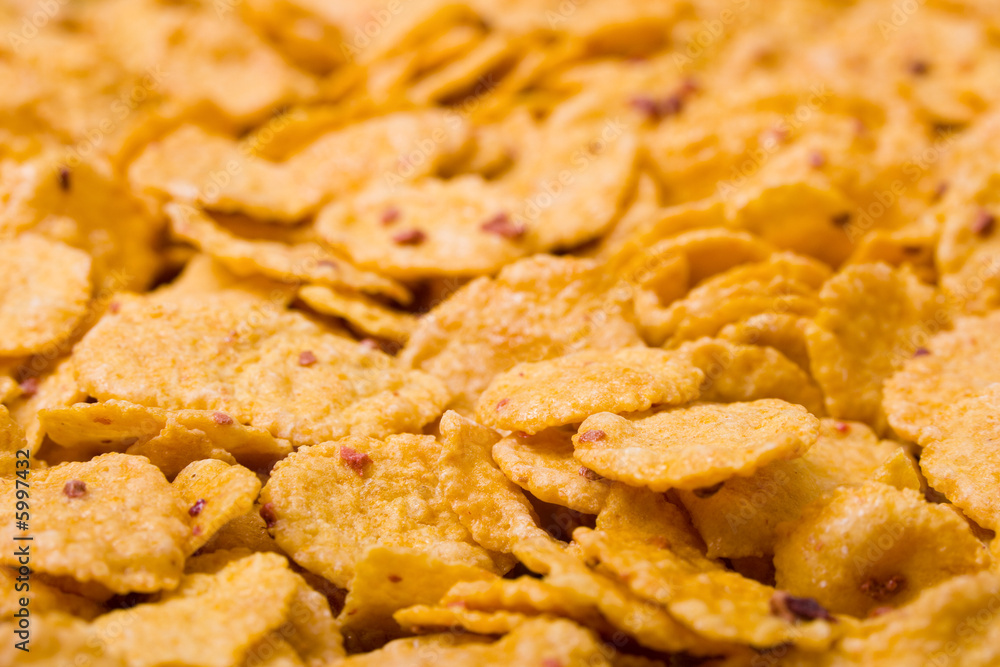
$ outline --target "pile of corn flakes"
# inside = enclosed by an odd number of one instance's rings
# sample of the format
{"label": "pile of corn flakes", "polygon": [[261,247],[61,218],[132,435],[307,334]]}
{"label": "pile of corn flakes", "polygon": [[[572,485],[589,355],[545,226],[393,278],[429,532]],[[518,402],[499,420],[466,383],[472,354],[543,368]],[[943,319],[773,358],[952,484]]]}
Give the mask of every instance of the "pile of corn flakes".
{"label": "pile of corn flakes", "polygon": [[0,23],[0,664],[90,667],[534,666],[538,667],[1000,665],[1000,195],[1000,5],[983,0],[4,0]]}

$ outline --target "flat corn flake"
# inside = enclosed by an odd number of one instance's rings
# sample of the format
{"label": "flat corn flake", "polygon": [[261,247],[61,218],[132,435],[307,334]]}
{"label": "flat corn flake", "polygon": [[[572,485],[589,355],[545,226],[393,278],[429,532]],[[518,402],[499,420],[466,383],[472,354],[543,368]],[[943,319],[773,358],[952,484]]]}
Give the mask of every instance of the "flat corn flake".
{"label": "flat corn flake", "polygon": [[494,376],[523,361],[538,361],[588,349],[608,350],[640,343],[639,336],[630,320],[626,295],[604,292],[604,279],[597,264],[588,260],[537,256],[505,267],[495,279],[480,278],[468,284],[422,318],[400,356],[402,364],[430,373],[443,381],[454,397],[450,407],[466,413],[471,411],[478,397]]}
{"label": "flat corn flake", "polygon": [[709,556],[713,558],[769,557],[773,552],[779,524],[798,521],[806,507],[841,486],[854,485],[876,478],[880,466],[898,450],[899,445],[878,439],[865,424],[824,419],[820,423],[819,438],[800,458],[774,462],[761,468],[749,477],[735,477],[716,487],[679,491],[678,496],[707,545]]}
{"label": "flat corn flake", "polygon": [[346,320],[350,326],[361,333],[390,341],[403,346],[417,325],[417,319],[414,315],[389,308],[361,294],[343,292],[319,285],[308,285],[299,290],[298,297],[314,311]]}
{"label": "flat corn flake", "polygon": [[532,249],[526,241],[526,223],[513,212],[519,200],[496,190],[496,186],[478,175],[468,174],[447,181],[427,180],[390,187],[380,186],[368,189],[350,199],[335,201],[320,211],[316,219],[316,229],[324,240],[364,269],[377,270],[396,279],[475,276],[494,273],[502,267],[530,253]]}
{"label": "flat corn flake", "polygon": [[371,649],[404,635],[404,631],[393,618],[393,614],[400,609],[416,605],[436,604],[455,583],[465,581],[490,581],[499,579],[495,574],[474,566],[458,563],[446,563],[428,554],[406,548],[376,546],[367,550],[357,565],[356,573],[339,619],[349,646],[355,650]]}
{"label": "flat corn flake", "polygon": [[[351,437],[301,449],[277,464],[261,495],[262,512],[267,509],[271,531],[279,545],[299,564],[345,589],[354,578],[355,568],[368,548],[377,545],[407,547],[423,551],[450,563],[464,563],[492,570],[496,569],[488,551],[476,544],[442,495],[436,470],[439,447],[432,436],[396,435],[381,439]],[[323,498],[321,505],[314,498]]]}
{"label": "flat corn flake", "polygon": [[100,400],[121,399],[148,406],[170,409],[186,408],[217,411],[239,423],[261,428],[298,446],[348,434],[382,435],[421,427],[436,417],[447,400],[447,392],[433,377],[400,368],[393,358],[323,329],[300,314],[285,311],[271,303],[233,292],[181,297],[166,295],[140,297],[120,295],[118,312],[109,313],[76,345],[74,359],[78,379],[86,391]]}
{"label": "flat corn flake", "polygon": [[[43,470],[34,470],[31,476],[31,533],[35,549],[32,561],[32,570],[58,577],[69,577],[81,583],[98,583],[117,593],[150,592],[176,587],[184,565],[184,548],[189,532],[186,507],[159,470],[142,458],[112,453],[81,463],[67,463]],[[24,532],[14,529],[15,487],[13,480],[0,479],[0,496],[6,501],[0,534],[8,541]],[[16,567],[17,559],[12,552],[0,556],[0,563]]]}
{"label": "flat corn flake", "polygon": [[720,330],[718,338],[739,344],[768,346],[779,351],[806,371],[810,370],[808,347],[806,334],[811,321],[810,319],[789,314],[775,313],[761,313],[736,323],[727,325]]}
{"label": "flat corn flake", "polygon": [[583,422],[573,440],[575,458],[592,470],[608,478],[662,492],[672,488],[689,489],[708,487],[736,476],[748,476],[767,463],[802,456],[818,438],[818,420],[802,407],[774,399],[763,399],[754,402],[722,404],[702,403],[629,419],[608,413],[597,414]]}
{"label": "flat corn flake", "polygon": [[665,606],[675,618],[695,632],[711,640],[745,643],[757,648],[765,648],[789,642],[821,650],[834,640],[832,618],[806,619],[807,623],[798,623],[799,619],[785,618],[773,612],[771,600],[777,593],[775,589],[724,569],[721,565],[699,556],[683,557],[668,549],[611,533],[581,528],[574,532],[574,540],[580,543],[587,559],[627,584],[632,592],[642,598]]}
{"label": "flat corn flake", "polygon": [[1000,382],[989,386],[978,396],[962,400],[940,419],[946,423],[940,435],[922,438],[923,448],[920,455],[920,467],[931,486],[983,527],[996,531],[1000,529],[1000,503],[996,494],[997,483],[1000,478],[1000,459],[997,454],[1000,447],[1000,418],[997,413],[997,407],[1000,403]]}
{"label": "flat corn flake", "polygon": [[664,314],[662,325],[655,331],[649,332],[652,343],[674,346],[684,341],[717,334],[724,326],[761,313],[780,313],[813,316],[819,307],[816,291],[829,275],[829,269],[817,261],[789,253],[777,253],[765,262],[741,265],[708,279],[693,289],[683,298],[671,304]]}
{"label": "flat corn flake", "polygon": [[796,595],[813,597],[830,610],[862,617],[879,607],[897,607],[914,599],[921,591],[955,575],[973,573],[988,566],[989,559],[986,549],[973,534],[965,520],[950,507],[927,503],[918,492],[869,482],[861,487],[847,487],[834,492],[828,501],[814,504],[801,520],[779,537],[775,547],[776,586]]}
{"label": "flat corn flake", "polygon": [[646,648],[666,652],[686,652],[696,655],[711,655],[721,653],[727,645],[705,640],[681,625],[660,606],[645,601],[633,595],[625,585],[590,569],[584,562],[555,543],[544,540],[527,540],[515,547],[515,554],[532,571],[545,575],[542,581],[566,597],[566,603],[574,605],[580,609],[597,611],[616,631],[624,633]]}
{"label": "flat corn flake", "polygon": [[293,646],[285,640],[277,633],[271,633],[263,638],[256,644],[248,649],[244,658],[238,667],[303,667],[303,662]]}
{"label": "flat corn flake", "polygon": [[508,479],[540,500],[587,514],[595,514],[600,511],[608,492],[609,481],[602,478],[573,458],[572,434],[558,429],[553,429],[531,436],[512,435],[501,440],[492,447],[492,457]]}
{"label": "flat corn flake", "polygon": [[885,382],[884,408],[893,429],[903,437],[916,442],[940,438],[944,433],[941,429],[939,415],[961,401],[979,395],[990,385],[1000,381],[1000,350],[995,333],[1000,327],[1000,313],[993,313],[982,318],[968,317],[957,319],[953,331],[939,333],[915,351],[898,372]]}
{"label": "flat corn flake", "polygon": [[535,434],[547,428],[577,423],[598,412],[626,413],[646,410],[655,405],[681,405],[697,398],[704,375],[681,354],[636,346],[612,352],[586,351],[536,363],[522,363],[495,377],[478,401],[476,413],[478,421],[495,428]]}
{"label": "flat corn flake", "polygon": [[547,667],[557,665],[564,667],[610,667],[602,646],[591,632],[569,621],[537,619],[524,623],[494,643],[484,643],[457,638],[453,635],[431,635],[429,639],[403,639],[397,640],[374,652],[350,657],[342,663],[345,667],[431,667],[444,664],[460,667],[500,667],[537,664]]}
{"label": "flat corn flake", "polygon": [[694,366],[703,372],[704,378],[700,388],[700,400],[718,402],[751,401],[763,398],[776,398],[802,405],[812,413],[822,417],[825,413],[822,394],[805,370],[794,363],[777,350],[764,346],[734,344],[718,339],[705,338],[682,344],[677,350],[678,354],[689,359]]}
{"label": "flat corn flake", "polygon": [[239,662],[250,647],[286,620],[301,579],[290,570],[284,557],[273,554],[255,554],[231,562],[212,574],[193,574],[185,576],[178,590],[156,602],[111,612],[98,618],[91,627],[92,634],[103,639],[108,648],[122,652],[133,667],[154,667],[178,664],[203,665],[207,667],[228,667]]}
{"label": "flat corn flake", "polygon": [[61,446],[73,449],[99,447],[110,449],[128,448],[128,453],[136,455],[153,454],[151,461],[165,466],[164,473],[172,478],[179,470],[172,470],[178,463],[187,459],[181,467],[197,459],[198,454],[207,454],[206,458],[235,459],[253,468],[268,467],[292,451],[287,441],[275,438],[264,429],[240,424],[229,415],[221,411],[189,410],[170,411],[117,400],[94,403],[79,403],[70,407],[39,410],[39,420],[48,437]]}
{"label": "flat corn flake", "polygon": [[221,461],[210,459],[191,463],[182,470],[172,482],[188,509],[190,532],[186,547],[187,553],[192,554],[201,547],[225,524],[251,510],[261,487],[261,482],[253,472],[238,465],[229,465]]}
{"label": "flat corn flake", "polygon": [[58,242],[52,241],[33,234],[26,234],[14,239],[0,241],[0,253],[4,258],[5,267],[0,277],[0,327],[3,331],[0,341],[0,356],[17,356],[43,352],[48,354],[69,339],[76,327],[86,315],[91,295],[91,259],[86,253]]}
{"label": "flat corn flake", "polygon": [[947,324],[947,316],[932,287],[923,284],[910,273],[893,269],[883,264],[849,266],[825,284],[820,294],[822,306],[815,319],[816,325],[807,332],[812,374],[823,390],[828,411],[833,417],[867,422],[882,430],[886,419],[881,408],[883,382],[904,364],[928,338]]}
{"label": "flat corn flake", "polygon": [[[928,490],[928,484],[921,473],[919,465],[912,453],[905,448],[892,441],[883,441],[883,444],[896,449],[881,463],[872,476],[873,481],[879,482],[900,489],[910,489],[925,494]],[[923,461],[926,449],[920,454]]]}
{"label": "flat corn flake", "polygon": [[337,662],[344,657],[344,643],[340,624],[333,616],[328,599],[321,593],[309,586],[304,579],[300,578],[298,587],[292,599],[287,621],[275,632],[292,646],[306,667],[326,667]]}
{"label": "flat corn flake", "polygon": [[[922,592],[910,603],[896,610],[889,610],[862,624],[862,636],[844,639],[823,663],[834,666],[867,665],[874,667],[923,667],[934,662],[972,667],[986,667],[996,664],[1000,657],[1000,626],[997,622],[996,608],[1000,597],[1000,576],[992,572],[983,572],[973,575],[956,576]],[[783,663],[795,667],[805,667],[817,664],[817,656],[812,653],[793,651]]]}
{"label": "flat corn flake", "polygon": [[335,255],[317,243],[305,242],[290,244],[269,240],[252,240],[241,238],[220,226],[204,213],[188,205],[172,203],[163,207],[170,220],[173,233],[213,257],[235,275],[241,277],[261,275],[286,283],[306,282],[357,290],[368,293],[386,295],[404,303],[409,301],[410,295],[406,288],[397,282],[374,273],[358,269],[343,257]]}
{"label": "flat corn flake", "polygon": [[[370,182],[403,182],[432,172],[445,157],[460,150],[467,139],[467,128],[459,115],[428,110],[411,113],[399,113],[358,123],[330,132],[282,162],[272,162],[257,156],[253,148],[191,126],[184,126],[157,144],[148,147],[130,167],[129,178],[136,189],[161,193],[217,211],[248,214],[258,218],[288,224],[297,223],[312,214],[327,200],[346,196],[361,189]],[[229,178],[223,181],[215,175],[222,167]],[[430,132],[437,137],[424,143],[430,150],[420,144]]]}
{"label": "flat corn flake", "polygon": [[520,540],[544,536],[545,532],[540,527],[537,515],[521,489],[508,479],[494,461],[492,453],[499,438],[495,432],[463,417],[453,411],[447,411],[440,421],[441,451],[438,467],[442,493],[452,509],[477,543],[493,552],[510,553],[513,544]]}

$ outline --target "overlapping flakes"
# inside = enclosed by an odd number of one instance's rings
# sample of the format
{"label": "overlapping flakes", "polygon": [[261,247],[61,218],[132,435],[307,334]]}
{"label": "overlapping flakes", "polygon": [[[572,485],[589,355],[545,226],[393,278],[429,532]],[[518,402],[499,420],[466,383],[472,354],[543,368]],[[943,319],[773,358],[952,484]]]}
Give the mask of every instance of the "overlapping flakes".
{"label": "overlapping flakes", "polygon": [[407,371],[383,353],[327,331],[299,314],[288,312],[275,304],[232,291],[200,297],[167,295],[119,296],[113,309],[77,344],[75,374],[82,388],[100,400],[120,399],[155,408],[217,410],[237,422],[264,428],[277,437],[303,444],[353,434],[378,436],[419,427],[436,417],[447,400],[447,393],[438,381],[422,373]]}
{"label": "overlapping flakes", "polygon": [[929,3],[913,13],[879,3],[557,2],[387,2],[103,0],[0,7],[9,46],[0,60],[0,321],[0,486],[8,514],[30,483],[31,593],[18,593],[20,563],[3,556],[1,605],[8,618],[30,596],[32,653],[0,646],[0,663],[241,667],[329,667],[334,664],[717,665],[993,665],[996,661],[997,435],[998,137],[999,17],[988,1]]}
{"label": "overlapping flakes", "polygon": [[593,415],[583,422],[573,439],[574,455],[583,465],[605,477],[662,492],[673,488],[693,489],[711,486],[735,476],[746,476],[770,462],[798,457],[805,453],[818,437],[818,420],[802,407],[775,399],[762,399],[754,402],[724,404],[700,403],[687,407],[672,408],[646,416],[628,418],[606,413]]}

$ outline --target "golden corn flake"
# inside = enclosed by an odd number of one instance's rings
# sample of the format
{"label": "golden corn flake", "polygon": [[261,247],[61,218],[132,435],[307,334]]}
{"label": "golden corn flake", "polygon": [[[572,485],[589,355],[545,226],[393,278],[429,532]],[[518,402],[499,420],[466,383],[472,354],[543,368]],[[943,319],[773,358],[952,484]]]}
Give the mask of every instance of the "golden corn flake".
{"label": "golden corn flake", "polygon": [[804,623],[773,613],[771,600],[777,593],[775,589],[744,577],[700,556],[681,557],[670,550],[615,534],[581,528],[573,533],[589,561],[598,563],[600,569],[610,572],[628,586],[633,593],[642,598],[665,606],[675,618],[695,632],[711,640],[747,643],[759,649],[787,642],[823,649],[834,639],[832,620],[826,612]]}
{"label": "golden corn flake", "polygon": [[938,415],[963,400],[979,395],[990,385],[1000,381],[1000,357],[996,333],[1000,324],[1000,313],[994,313],[985,317],[965,317],[957,320],[953,331],[939,333],[915,351],[898,372],[885,382],[884,408],[891,426],[903,437],[916,442],[943,436]]}
{"label": "golden corn flake", "polygon": [[611,663],[604,657],[604,649],[592,633],[569,621],[536,619],[524,623],[494,643],[483,643],[451,635],[432,635],[427,639],[401,639],[390,643],[381,649],[364,655],[351,656],[342,663],[346,667],[432,667],[443,664],[459,667],[505,667],[509,665],[560,665],[564,667],[609,667]]}
{"label": "golden corn flake", "polygon": [[[100,604],[79,595],[65,592],[56,587],[39,580],[32,580],[21,575],[16,569],[0,568],[0,583],[4,584],[0,597],[0,614],[6,619],[13,618],[20,606],[20,598],[29,599],[29,614],[34,614],[54,612],[64,612],[85,620],[91,620],[105,611]],[[36,617],[32,616],[32,623]]]}
{"label": "golden corn flake", "polygon": [[356,436],[300,449],[276,465],[260,497],[271,518],[271,531],[279,545],[298,563],[341,587],[349,587],[357,565],[368,548],[376,545],[408,547],[423,551],[451,563],[464,563],[492,570],[496,568],[487,551],[475,543],[441,494],[437,472],[438,445],[432,436],[397,435],[381,440]]}
{"label": "golden corn flake", "polygon": [[740,231],[722,228],[708,228],[688,231],[661,242],[664,250],[668,247],[684,254],[690,267],[689,279],[693,286],[715,275],[723,273],[741,264],[765,261],[777,249],[759,237]]}
{"label": "golden corn flake", "polygon": [[238,465],[229,465],[221,461],[210,459],[191,463],[182,470],[172,482],[188,509],[190,532],[186,548],[187,553],[193,553],[201,547],[225,524],[251,510],[261,487],[261,482],[253,472]]}
{"label": "golden corn flake", "polygon": [[481,611],[465,609],[459,606],[445,606],[415,605],[396,612],[393,617],[399,625],[413,632],[425,632],[437,630],[459,630],[486,635],[504,635],[534,618],[541,618],[547,620],[555,620],[545,616],[533,617],[515,612],[503,611]]}
{"label": "golden corn flake", "polygon": [[581,609],[597,611],[615,629],[631,637],[642,646],[663,652],[677,652],[686,651],[695,655],[711,655],[724,645],[702,639],[679,623],[659,605],[649,603],[633,595],[625,585],[590,569],[584,562],[558,545],[546,540],[528,540],[515,547],[515,554],[530,570],[545,575],[542,581],[560,592],[565,598],[565,604],[572,604]]}
{"label": "golden corn flake", "polygon": [[211,218],[191,206],[173,203],[164,206],[174,234],[191,243],[217,260],[236,276],[245,277],[261,275],[287,283],[308,282],[357,290],[374,294],[383,294],[405,303],[410,299],[409,292],[399,283],[376,274],[358,269],[342,257],[333,254],[316,243],[307,242],[287,244],[276,241],[243,239],[216,224]]}
{"label": "golden corn flake", "polygon": [[0,278],[0,327],[3,331],[0,341],[0,356],[16,356],[42,352],[48,352],[66,342],[86,313],[91,294],[91,258],[84,252],[33,234],[26,234],[11,240],[0,240],[0,256],[4,257],[4,269]]}
{"label": "golden corn flake", "polygon": [[28,447],[33,451],[37,449],[46,435],[39,418],[39,413],[42,409],[68,407],[86,398],[86,393],[78,387],[71,356],[56,362],[51,372],[38,380],[35,394],[28,396],[23,396],[10,406],[11,415],[24,427]]}
{"label": "golden corn flake", "polygon": [[393,618],[395,612],[406,607],[437,603],[457,581],[490,581],[499,579],[495,574],[474,566],[458,563],[446,563],[426,553],[400,547],[375,546],[368,549],[357,565],[356,573],[339,619],[349,645],[355,649],[372,648],[404,635],[403,630]]}
{"label": "golden corn flake", "polygon": [[1000,397],[1000,382],[985,388],[980,396],[965,399],[956,404],[942,419],[946,424],[941,435],[928,435],[922,439],[923,448],[920,455],[920,466],[931,486],[983,527],[993,530],[1000,530],[1000,503],[996,491],[997,482],[1000,478],[1000,461],[997,457],[997,451],[1000,446],[1000,417],[997,413]]}
{"label": "golden corn flake", "polygon": [[[34,470],[31,475],[31,534],[33,538],[32,569],[40,573],[69,577],[83,583],[96,582],[117,593],[148,592],[173,588],[177,585],[184,565],[184,548],[189,534],[186,507],[159,470],[142,458],[112,453],[81,463],[67,463],[43,470]],[[16,492],[14,480],[0,478],[0,496],[4,499],[1,534],[7,542],[23,532],[16,530],[14,519]],[[17,557],[10,551],[0,556],[0,563],[17,567]]]}
{"label": "golden corn flake", "polygon": [[175,664],[195,664],[210,667],[228,667],[239,661],[249,648],[285,621],[301,579],[290,570],[284,557],[273,554],[255,554],[228,563],[216,573],[186,575],[177,590],[155,602],[108,613],[98,618],[91,627],[91,632],[102,639],[106,646],[125,655],[130,666],[141,667]]}
{"label": "golden corn flake", "polygon": [[420,427],[437,416],[448,397],[444,389],[433,377],[402,369],[389,356],[327,331],[300,315],[284,311],[270,303],[232,292],[180,298],[168,295],[145,297],[119,295],[117,312],[109,312],[78,344],[74,355],[77,377],[84,389],[100,400],[121,399],[152,407],[215,410],[239,423],[260,427],[295,444],[318,442],[350,433],[380,435]]}
{"label": "golden corn flake", "polygon": [[778,524],[797,521],[807,506],[840,486],[860,484],[877,476],[879,467],[888,458],[892,457],[898,446],[878,439],[868,427],[861,423],[822,419],[820,423],[819,437],[810,449],[799,458],[774,462],[759,469],[752,476],[731,478],[718,487],[679,491],[678,496],[707,545],[709,556],[713,558],[769,557],[773,553]]}
{"label": "golden corn flake", "polygon": [[615,482],[611,487],[605,503],[596,519],[596,529],[627,538],[659,545],[683,556],[694,554],[699,556],[705,552],[705,544],[683,509],[668,500],[665,494],[657,493],[644,488],[634,487]]}
{"label": "golden corn flake", "polygon": [[819,307],[816,291],[829,275],[829,269],[814,260],[789,253],[777,253],[764,262],[741,265],[708,279],[693,289],[682,299],[671,304],[665,313],[662,326],[652,334],[654,343],[666,342],[671,345],[705,336],[715,335],[726,325],[763,313],[779,313],[812,316]]}
{"label": "golden corn flake", "polygon": [[828,501],[814,504],[802,519],[778,539],[775,548],[776,585],[796,595],[812,597],[831,610],[863,617],[879,607],[896,607],[912,600],[925,589],[958,574],[973,573],[988,566],[989,559],[986,549],[973,534],[965,520],[949,506],[928,504],[918,492],[869,482],[861,487],[846,487],[834,492]]}
{"label": "golden corn flake", "polygon": [[411,314],[399,312],[361,294],[341,292],[322,285],[308,285],[299,290],[298,297],[307,305],[318,313],[344,319],[356,330],[361,333],[390,341],[401,345],[405,343],[417,325],[417,318]]}
{"label": "golden corn flake", "polygon": [[683,356],[663,350],[637,347],[612,352],[586,351],[536,363],[522,363],[495,378],[479,398],[476,414],[479,421],[492,427],[534,434],[551,427],[577,423],[598,412],[626,413],[643,411],[654,405],[678,405],[697,399],[704,375]]}
{"label": "golden corn flake", "polygon": [[90,667],[130,667],[126,657],[114,647],[110,647],[93,634],[90,627],[85,621],[57,610],[34,614],[39,610],[31,607],[30,629],[26,631],[28,641],[25,645],[27,653],[15,647],[22,639],[16,635],[16,623],[5,619],[1,629],[11,640],[0,645],[0,660],[4,664],[15,665],[38,665],[43,667],[84,663]]}
{"label": "golden corn flake", "polygon": [[[900,489],[910,489],[923,493],[927,492],[927,483],[920,471],[919,465],[911,452],[891,441],[883,441],[883,445],[896,448],[879,466],[874,472],[873,480]],[[926,455],[926,448],[921,453],[922,461]]]}
{"label": "golden corn flake", "polygon": [[573,439],[574,455],[583,465],[608,478],[661,492],[672,488],[691,489],[707,487],[737,476],[747,476],[766,464],[803,455],[818,437],[818,420],[802,407],[774,399],[763,399],[755,402],[723,404],[702,403],[629,419],[606,413],[597,414],[584,421]]}
{"label": "golden corn flake", "polygon": [[344,649],[340,623],[333,616],[328,599],[300,578],[300,582],[291,602],[288,619],[275,633],[289,643],[306,667],[323,667],[338,662],[344,655]]}
{"label": "golden corn flake", "polygon": [[[12,419],[9,412],[5,406],[0,405],[0,477],[10,477],[15,476],[19,468],[28,469],[32,460],[23,454],[28,451],[23,428]],[[24,461],[19,467],[18,460]]]}
{"label": "golden corn flake", "polygon": [[505,267],[495,279],[481,278],[469,283],[421,319],[400,357],[402,364],[427,372],[443,381],[454,397],[450,407],[460,411],[471,411],[478,397],[496,374],[506,371],[521,361],[538,361],[588,349],[607,350],[641,343],[627,311],[626,295],[601,293],[603,278],[596,263],[586,260],[537,256]]}
{"label": "golden corn flake", "polygon": [[883,382],[913,356],[922,343],[947,324],[947,318],[933,288],[923,284],[913,275],[882,264],[848,266],[825,284],[820,294],[822,307],[815,319],[816,325],[807,334],[812,373],[823,390],[828,411],[834,417],[868,422],[881,429],[885,419],[881,407]]}
{"label": "golden corn flake", "polygon": [[[996,610],[1000,593],[1000,576],[990,571],[971,575],[956,576],[922,592],[910,603],[898,609],[888,611],[863,624],[864,633],[861,637],[845,639],[839,644],[827,664],[838,665],[862,665],[904,667],[921,667],[936,662],[974,667],[988,667],[1000,660],[1000,627],[997,622]],[[817,664],[815,654],[794,654],[787,664],[803,667]]]}
{"label": "golden corn flake", "polygon": [[763,398],[776,398],[802,405],[812,413],[820,416],[824,415],[823,395],[807,373],[777,350],[763,346],[735,344],[718,339],[704,338],[681,345],[677,350],[678,354],[690,359],[692,364],[703,372],[700,400],[718,402],[751,401]]}
{"label": "golden corn flake", "polygon": [[93,447],[112,449],[128,447],[128,453],[136,455],[153,454],[152,463],[167,465],[164,473],[172,477],[180,470],[173,470],[179,461],[187,460],[182,466],[195,460],[198,453],[209,454],[203,458],[236,459],[252,467],[268,467],[292,451],[288,441],[276,439],[264,429],[240,424],[229,415],[220,411],[192,410],[169,411],[116,400],[94,403],[79,403],[70,407],[39,410],[39,420],[48,437],[63,447],[87,449]]}
{"label": "golden corn flake", "polygon": [[512,435],[501,440],[492,447],[492,457],[509,480],[526,490],[540,500],[588,514],[595,514],[600,511],[608,492],[609,482],[584,466],[573,457],[572,433],[556,429],[551,429],[532,436]]}
{"label": "golden corn flake", "polygon": [[440,421],[441,453],[438,467],[442,493],[459,519],[477,543],[490,550],[509,554],[513,544],[520,540],[544,536],[545,532],[538,526],[538,518],[533,508],[521,490],[507,478],[494,461],[493,452],[500,437],[494,432],[462,417],[454,411],[447,411]]}
{"label": "golden corn flake", "polygon": [[281,553],[280,549],[268,532],[266,523],[260,515],[259,508],[255,508],[244,515],[233,518],[218,530],[198,552],[206,555],[216,551],[244,548],[254,552],[262,552],[271,551]]}

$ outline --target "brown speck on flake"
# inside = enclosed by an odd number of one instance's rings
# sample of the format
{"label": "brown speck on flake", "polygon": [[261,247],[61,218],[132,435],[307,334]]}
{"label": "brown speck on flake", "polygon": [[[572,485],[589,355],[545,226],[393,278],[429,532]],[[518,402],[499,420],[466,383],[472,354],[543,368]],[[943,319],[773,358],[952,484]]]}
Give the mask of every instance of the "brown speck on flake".
{"label": "brown speck on flake", "polygon": [[921,254],[923,251],[923,246],[908,245],[904,245],[901,249],[904,254],[912,256]]}
{"label": "brown speck on flake", "polygon": [[230,425],[234,423],[233,418],[227,414],[220,412],[215,412],[213,415],[213,421],[220,425]]}
{"label": "brown speck on flake", "polygon": [[993,231],[996,225],[996,217],[988,211],[980,209],[973,219],[971,226],[972,232],[981,237],[989,236]]}
{"label": "brown speck on flake", "polygon": [[848,212],[843,212],[835,215],[831,218],[831,222],[835,225],[839,227],[844,227],[850,222],[851,218],[851,214]]}
{"label": "brown speck on flake", "polygon": [[274,526],[277,521],[277,516],[272,503],[264,503],[259,510],[259,514],[264,521],[267,527],[270,528]]}
{"label": "brown speck on flake", "polygon": [[199,525],[194,525],[192,528],[192,535],[194,536],[198,536],[202,534],[202,527]]}
{"label": "brown speck on flake", "polygon": [[188,509],[189,516],[194,517],[198,516],[203,510],[207,503],[207,501],[203,498],[198,500]]}
{"label": "brown speck on flake", "polygon": [[481,225],[481,229],[485,232],[493,234],[507,239],[514,240],[523,236],[527,230],[526,226],[511,219],[507,213],[500,212]]}
{"label": "brown speck on flake", "polygon": [[340,457],[343,463],[352,469],[359,476],[364,477],[364,465],[371,462],[371,458],[367,454],[359,452],[350,447],[344,446],[340,446]]}
{"label": "brown speck on flake", "polygon": [[770,610],[772,614],[789,622],[818,620],[835,621],[831,614],[814,598],[794,596],[784,591],[777,590],[770,599]]}
{"label": "brown speck on flake", "polygon": [[904,588],[906,581],[904,577],[900,575],[894,575],[885,580],[880,580],[873,577],[867,580],[860,585],[860,591],[877,601],[882,601],[891,597],[898,593]]}
{"label": "brown speck on flake", "polygon": [[936,202],[940,200],[946,193],[950,185],[945,181],[940,181],[936,186],[933,193],[932,197],[932,201]]}
{"label": "brown speck on flake", "polygon": [[301,366],[309,366],[317,362],[317,359],[314,353],[310,350],[305,350],[300,353],[298,359],[298,364]]}
{"label": "brown speck on flake", "polygon": [[723,486],[725,482],[720,482],[716,484],[706,487],[697,488],[693,492],[696,497],[704,499],[714,496]]}
{"label": "brown speck on flake", "polygon": [[383,212],[380,220],[382,225],[387,226],[391,225],[396,222],[397,222],[400,216],[400,210],[396,207],[389,207]]}
{"label": "brown speck on flake", "polygon": [[578,474],[586,479],[590,481],[599,481],[603,479],[603,477],[597,473],[590,469],[585,466],[581,466],[579,469]]}
{"label": "brown speck on flake", "polygon": [[927,356],[931,354],[927,348],[922,347],[918,347],[914,352],[913,356],[918,357]]}
{"label": "brown speck on flake", "polygon": [[647,542],[649,545],[662,549],[666,549],[670,548],[671,544],[669,539],[664,536],[660,535],[656,535],[648,539]]}
{"label": "brown speck on flake", "polygon": [[63,488],[63,493],[69,498],[78,498],[82,497],[86,494],[87,490],[85,482],[81,480],[75,479],[66,482]]}
{"label": "brown speck on flake", "polygon": [[105,417],[96,417],[92,420],[96,423],[99,423],[103,425],[108,425],[112,424],[112,419]]}
{"label": "brown speck on flake", "polygon": [[841,421],[835,422],[834,427],[838,432],[843,433],[848,433],[850,430],[850,425],[846,423]]}
{"label": "brown speck on flake", "polygon": [[60,189],[64,191],[68,191],[72,188],[71,172],[69,168],[63,164],[58,167],[58,180]]}
{"label": "brown speck on flake", "polygon": [[426,239],[426,234],[420,230],[416,229],[411,229],[398,232],[392,236],[392,241],[398,245],[418,245],[423,243]]}
{"label": "brown speck on flake", "polygon": [[811,151],[808,158],[809,164],[812,168],[819,169],[826,165],[826,158],[824,152],[818,151]]}
{"label": "brown speck on flake", "polygon": [[39,385],[39,381],[37,377],[32,376],[25,379],[19,383],[21,393],[26,397],[31,397],[38,393]]}
{"label": "brown speck on flake", "polygon": [[583,433],[579,436],[578,440],[582,442],[595,442],[604,439],[606,435],[605,432],[598,430],[588,430]]}
{"label": "brown speck on flake", "polygon": [[398,575],[393,574],[389,574],[391,575],[388,575],[388,580],[393,583],[398,583],[402,581],[402,577]]}
{"label": "brown speck on flake", "polygon": [[319,266],[331,268],[338,268],[338,264],[334,261],[329,259],[322,259],[317,262]]}
{"label": "brown speck on flake", "polygon": [[890,612],[894,611],[894,608],[890,606],[881,606],[873,609],[868,613],[868,618],[875,618],[883,615]]}
{"label": "brown speck on flake", "polygon": [[542,667],[564,667],[562,662],[560,660],[553,658],[544,658],[541,663]]}
{"label": "brown speck on flake", "polygon": [[930,66],[925,60],[917,59],[909,62],[907,68],[910,73],[915,76],[924,76],[929,72]]}
{"label": "brown speck on flake", "polygon": [[496,410],[498,411],[505,407],[509,402],[509,398],[504,398],[497,402],[496,406]]}
{"label": "brown speck on flake", "polygon": [[113,314],[117,314],[120,310],[120,303],[117,301],[110,301],[108,308],[109,312]]}

